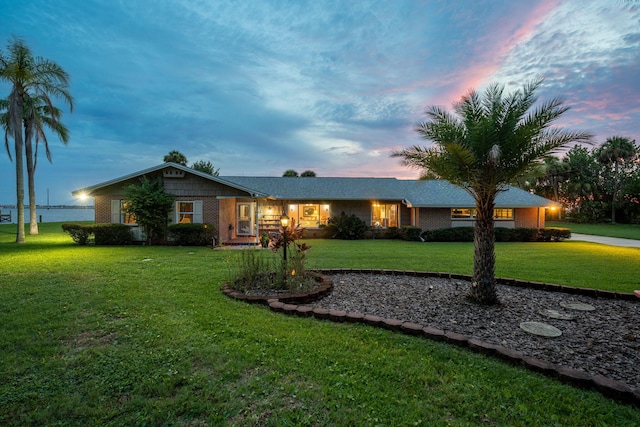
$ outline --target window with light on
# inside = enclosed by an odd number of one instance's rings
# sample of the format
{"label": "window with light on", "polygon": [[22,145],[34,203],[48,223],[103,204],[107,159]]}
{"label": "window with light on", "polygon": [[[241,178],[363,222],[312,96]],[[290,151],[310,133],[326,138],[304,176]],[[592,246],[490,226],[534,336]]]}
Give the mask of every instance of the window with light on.
{"label": "window with light on", "polygon": [[398,227],[398,204],[390,204],[374,203],[372,206],[372,225],[375,227]]}
{"label": "window with light on", "polygon": [[193,202],[178,202],[178,223],[184,224],[185,223],[193,223],[194,217],[194,206]]}

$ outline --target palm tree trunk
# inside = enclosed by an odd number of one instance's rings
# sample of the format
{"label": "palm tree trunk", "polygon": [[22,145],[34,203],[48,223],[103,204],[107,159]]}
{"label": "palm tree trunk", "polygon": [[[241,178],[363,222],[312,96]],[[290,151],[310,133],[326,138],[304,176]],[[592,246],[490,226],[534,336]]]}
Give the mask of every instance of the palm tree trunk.
{"label": "palm tree trunk", "polygon": [[29,235],[38,235],[39,233],[37,219],[37,207],[35,191],[35,166],[32,143],[32,134],[25,124],[25,140],[24,142],[26,159],[28,183],[29,208],[30,216],[30,228]]}
{"label": "palm tree trunk", "polygon": [[24,105],[21,91],[15,89],[10,96],[10,119],[14,133],[16,172],[16,200],[17,222],[16,243],[25,243],[24,216],[24,173],[23,152],[24,142],[23,144],[22,125],[23,109]]}
{"label": "palm tree trunk", "polygon": [[495,271],[495,254],[494,249],[495,237],[493,217],[494,203],[494,197],[485,203],[477,203],[476,208],[476,217],[474,233],[474,264],[473,281],[470,293],[470,299],[480,304],[486,305],[490,305],[498,303],[496,290]]}

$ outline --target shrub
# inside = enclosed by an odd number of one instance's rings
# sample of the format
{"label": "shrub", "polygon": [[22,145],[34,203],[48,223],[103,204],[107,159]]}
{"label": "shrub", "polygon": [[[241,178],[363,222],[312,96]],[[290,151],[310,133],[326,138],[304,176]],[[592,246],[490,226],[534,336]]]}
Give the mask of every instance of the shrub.
{"label": "shrub", "polygon": [[567,239],[571,237],[571,232],[569,228],[544,228],[539,230],[538,239],[540,241],[562,241],[563,239]]}
{"label": "shrub", "polygon": [[204,224],[187,223],[183,224],[173,224],[168,226],[168,230],[169,240],[174,244],[184,246],[206,246],[212,244],[212,240],[216,230],[214,225],[210,224]]}
{"label": "shrub", "polygon": [[93,232],[95,245],[125,245],[130,244],[133,240],[133,236],[130,227],[124,224],[96,224],[91,227],[91,231]]}
{"label": "shrub", "polygon": [[403,239],[409,241],[421,241],[422,239],[420,235],[422,230],[418,227],[412,226],[402,226],[401,229],[401,233],[400,233]]}
{"label": "shrub", "polygon": [[87,224],[65,223],[61,225],[62,229],[70,235],[74,242],[78,243],[80,245],[88,245],[89,241],[92,234],[92,225]]}
{"label": "shrub", "polygon": [[[542,229],[532,228],[516,228],[512,229],[501,227],[495,227],[495,242],[522,242],[545,241],[559,241],[572,237],[569,228],[546,228]],[[474,227],[453,227],[426,231],[422,233],[422,237],[425,241],[436,242],[470,242],[474,240]]]}
{"label": "shrub", "polygon": [[474,227],[453,227],[451,228],[445,228],[425,231],[422,236],[425,241],[438,242],[472,242],[474,239]]}
{"label": "shrub", "polygon": [[353,214],[348,216],[343,211],[340,216],[330,218],[327,227],[327,236],[330,238],[352,240],[363,239],[365,233],[369,228],[365,222]]}
{"label": "shrub", "polygon": [[383,230],[383,238],[386,239],[403,239],[403,237],[401,229],[397,227],[388,227],[384,229]]}
{"label": "shrub", "polygon": [[125,245],[129,244],[134,240],[129,226],[122,224],[83,224],[67,223],[62,225],[62,229],[69,234],[75,242],[81,245],[86,245],[92,241],[96,245]]}

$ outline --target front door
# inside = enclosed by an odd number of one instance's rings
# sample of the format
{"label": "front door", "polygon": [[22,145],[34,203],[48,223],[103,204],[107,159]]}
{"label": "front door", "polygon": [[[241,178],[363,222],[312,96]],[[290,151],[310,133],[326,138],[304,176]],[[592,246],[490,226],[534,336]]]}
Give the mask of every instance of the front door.
{"label": "front door", "polygon": [[236,236],[250,236],[255,235],[254,226],[254,221],[255,203],[237,203],[237,213]]}

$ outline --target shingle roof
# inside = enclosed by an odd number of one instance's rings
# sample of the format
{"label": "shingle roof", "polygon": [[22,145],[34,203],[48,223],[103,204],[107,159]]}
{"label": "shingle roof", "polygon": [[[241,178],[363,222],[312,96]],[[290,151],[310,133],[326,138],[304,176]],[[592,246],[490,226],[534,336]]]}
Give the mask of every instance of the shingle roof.
{"label": "shingle roof", "polygon": [[398,180],[394,178],[351,178],[317,177],[248,177],[226,176],[221,178],[226,181],[267,194],[276,199],[301,200],[317,199],[324,200],[397,200],[402,198],[398,192]]}
{"label": "shingle roof", "polygon": [[[463,189],[444,180],[399,180],[395,178],[373,178],[275,177],[233,177],[221,177],[227,181],[267,194],[276,199],[301,200],[400,200],[412,207],[474,207],[475,203],[471,195]],[[496,199],[496,208],[542,207],[556,205],[551,201],[509,185],[504,192],[499,193]]]}
{"label": "shingle roof", "polygon": [[[225,185],[247,192],[255,197],[285,200],[358,200],[401,201],[411,207],[430,207],[434,208],[471,207],[475,205],[473,198],[463,189],[444,180],[399,180],[395,178],[348,178],[326,177],[276,177],[214,176],[172,163],[167,163],[88,187],[73,191],[74,195],[84,192],[90,193],[104,187],[121,183],[133,178],[169,167],[176,168]],[[514,187],[508,186],[504,192],[499,193],[496,199],[496,207],[501,208],[536,207],[558,206],[557,203]]]}
{"label": "shingle roof", "polygon": [[[471,195],[465,190],[444,180],[403,180],[399,181],[403,187],[401,193],[405,195],[404,199],[406,200],[409,206],[416,207],[448,208],[453,207],[475,207],[475,202]],[[505,191],[499,193],[496,198],[496,208],[504,208],[539,207],[557,206],[557,203],[515,187],[507,186]]]}

